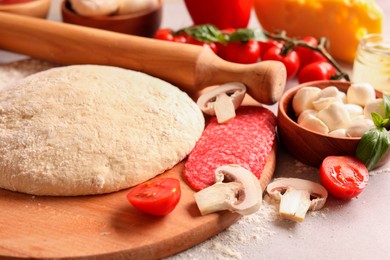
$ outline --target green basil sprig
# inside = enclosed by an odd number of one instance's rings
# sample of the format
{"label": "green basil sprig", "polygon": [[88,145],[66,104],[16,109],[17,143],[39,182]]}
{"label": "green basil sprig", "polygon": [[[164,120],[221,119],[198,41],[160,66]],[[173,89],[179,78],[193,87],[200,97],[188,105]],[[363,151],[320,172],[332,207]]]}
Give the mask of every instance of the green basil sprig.
{"label": "green basil sprig", "polygon": [[390,97],[384,94],[383,99],[385,111],[385,116],[384,118],[380,115],[374,112],[371,113],[373,121],[376,127],[366,132],[362,137],[357,147],[356,153],[356,157],[360,159],[366,166],[368,170],[372,170],[375,166],[382,158],[387,153],[390,146],[390,135],[386,127],[389,121],[390,117]]}

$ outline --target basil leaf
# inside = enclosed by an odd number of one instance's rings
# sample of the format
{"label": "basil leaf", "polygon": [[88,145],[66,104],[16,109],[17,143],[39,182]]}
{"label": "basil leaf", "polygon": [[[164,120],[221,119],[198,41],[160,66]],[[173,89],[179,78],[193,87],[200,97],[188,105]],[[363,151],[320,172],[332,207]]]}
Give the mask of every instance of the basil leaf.
{"label": "basil leaf", "polygon": [[380,114],[379,114],[375,112],[371,112],[372,120],[375,126],[378,128],[385,127],[383,126],[387,123],[383,122],[385,121]]}
{"label": "basil leaf", "polygon": [[225,45],[226,41],[226,40],[222,32],[219,30],[214,26],[210,24],[206,24],[204,25],[200,25],[196,26],[188,27],[184,29],[184,32],[194,38],[200,41],[208,43],[213,42],[219,42]]}
{"label": "basil leaf", "polygon": [[364,163],[368,170],[372,170],[380,160],[387,152],[390,145],[390,136],[387,130],[383,127],[379,128],[374,128],[369,130],[362,136],[361,140],[358,145],[356,151],[356,157]]}
{"label": "basil leaf", "polygon": [[232,33],[228,35],[228,42],[247,42],[252,39],[258,41],[266,41],[267,37],[265,35],[262,30],[258,29],[237,29]]}
{"label": "basil leaf", "polygon": [[389,118],[390,116],[390,97],[388,95],[384,94],[383,95],[383,99],[385,110],[385,118]]}

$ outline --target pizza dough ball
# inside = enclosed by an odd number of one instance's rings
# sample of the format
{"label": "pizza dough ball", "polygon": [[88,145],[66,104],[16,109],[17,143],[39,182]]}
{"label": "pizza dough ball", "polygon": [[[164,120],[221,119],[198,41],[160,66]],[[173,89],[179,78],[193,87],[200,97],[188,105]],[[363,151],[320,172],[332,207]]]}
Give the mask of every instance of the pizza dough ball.
{"label": "pizza dough ball", "polygon": [[176,165],[192,150],[204,130],[204,118],[199,108],[188,95],[169,83],[142,73],[114,67],[93,65],[76,65],[52,69],[32,75],[0,92],[0,146],[3,152],[0,153],[0,187],[6,189],[38,195],[81,195],[109,193],[133,186],[152,178]]}
{"label": "pizza dough ball", "polygon": [[117,0],[70,0],[70,3],[74,11],[78,14],[84,16],[92,17],[93,16],[99,16],[110,15],[114,13],[118,10],[119,6],[119,4]]}

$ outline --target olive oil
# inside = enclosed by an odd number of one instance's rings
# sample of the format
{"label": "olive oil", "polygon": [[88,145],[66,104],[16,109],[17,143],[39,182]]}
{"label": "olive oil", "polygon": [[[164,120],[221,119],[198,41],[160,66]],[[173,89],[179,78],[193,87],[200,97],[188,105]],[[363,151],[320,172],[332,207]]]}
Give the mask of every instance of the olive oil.
{"label": "olive oil", "polygon": [[387,94],[390,94],[390,39],[384,39],[381,35],[377,34],[370,34],[363,37],[358,47],[357,53],[354,61],[353,70],[353,82],[367,82],[371,84],[376,89],[382,91]]}

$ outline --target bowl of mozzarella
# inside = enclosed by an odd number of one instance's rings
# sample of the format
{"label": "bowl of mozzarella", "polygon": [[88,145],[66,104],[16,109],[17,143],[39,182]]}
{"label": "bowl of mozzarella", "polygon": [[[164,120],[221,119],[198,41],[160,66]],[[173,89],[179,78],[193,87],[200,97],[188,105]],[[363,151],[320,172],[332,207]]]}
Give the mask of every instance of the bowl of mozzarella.
{"label": "bowl of mozzarella", "polygon": [[61,6],[62,22],[83,26],[106,30],[127,34],[146,37],[152,37],[160,26],[162,18],[162,0],[64,0]]}
{"label": "bowl of mozzarella", "polygon": [[376,112],[384,117],[384,104],[381,93],[375,90],[370,84],[364,83],[354,83],[339,81],[315,81],[301,84],[286,91],[280,99],[278,109],[278,125],[277,129],[280,142],[290,154],[303,163],[316,167],[318,167],[327,156],[342,156],[346,155],[355,156],[356,149],[364,133],[375,126],[371,117],[371,112]]}

